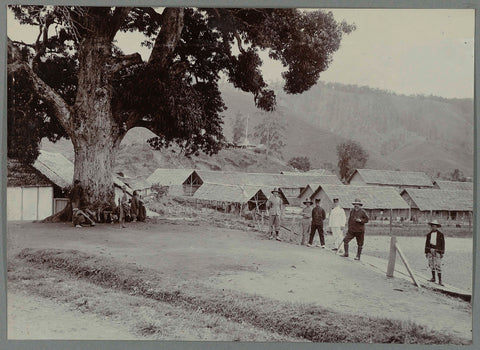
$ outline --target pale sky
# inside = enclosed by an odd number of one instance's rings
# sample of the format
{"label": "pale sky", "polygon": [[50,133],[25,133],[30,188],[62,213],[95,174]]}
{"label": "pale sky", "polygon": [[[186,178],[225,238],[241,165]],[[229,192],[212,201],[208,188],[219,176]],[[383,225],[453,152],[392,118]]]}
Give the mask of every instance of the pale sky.
{"label": "pale sky", "polygon": [[[362,85],[389,90],[402,94],[430,94],[446,97],[473,98],[474,82],[474,10],[465,10],[447,9],[443,10],[427,9],[331,9],[337,21],[345,20],[349,23],[355,23],[358,29],[343,37],[340,49],[333,55],[333,61],[328,70],[322,73],[320,79],[327,82]],[[142,56],[146,60],[150,51],[139,46],[140,36],[130,33],[122,33],[117,36],[119,46],[127,53],[139,52]],[[38,33],[36,30],[30,30],[25,26],[19,27],[8,13],[8,34],[11,39],[32,42]],[[280,64],[265,59],[263,71],[267,81],[281,80],[280,74],[283,69]]]}

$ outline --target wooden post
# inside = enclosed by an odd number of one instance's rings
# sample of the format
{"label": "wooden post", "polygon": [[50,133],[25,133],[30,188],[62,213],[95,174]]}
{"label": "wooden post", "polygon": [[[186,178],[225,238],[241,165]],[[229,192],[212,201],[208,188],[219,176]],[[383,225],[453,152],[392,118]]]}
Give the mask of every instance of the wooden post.
{"label": "wooden post", "polygon": [[390,214],[389,231],[391,239],[390,242],[390,248],[388,264],[387,271],[387,277],[393,277],[394,273],[396,258],[396,238],[393,234],[392,225],[393,217],[392,213],[392,209],[390,207]]}
{"label": "wooden post", "polygon": [[394,276],[394,272],[396,259],[396,238],[395,236],[391,236],[390,245],[390,249],[388,265],[387,270],[387,277],[392,277]]}
{"label": "wooden post", "polygon": [[413,271],[410,267],[407,260],[403,253],[398,244],[396,244],[396,248],[407,270],[415,285],[420,288],[421,286],[416,279],[416,278],[414,275]]}
{"label": "wooden post", "polygon": [[392,214],[392,210],[390,207],[390,218],[389,231],[391,237],[392,235],[392,219],[393,221]]}

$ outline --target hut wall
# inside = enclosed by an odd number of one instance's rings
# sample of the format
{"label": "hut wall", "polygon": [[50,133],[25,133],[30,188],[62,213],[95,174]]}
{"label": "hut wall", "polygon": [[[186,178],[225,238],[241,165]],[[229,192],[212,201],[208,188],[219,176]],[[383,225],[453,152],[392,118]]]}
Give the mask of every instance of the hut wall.
{"label": "hut wall", "polygon": [[[371,220],[390,220],[390,209],[369,209],[368,212],[369,216]],[[409,210],[407,209],[392,209],[392,220],[395,221],[405,221],[409,220]]]}
{"label": "hut wall", "polygon": [[53,214],[53,186],[33,186],[31,187],[7,187],[7,220],[41,220]]}
{"label": "hut wall", "polygon": [[299,197],[300,201],[300,203],[303,203],[305,200],[310,198],[313,195],[313,191],[309,186],[302,195],[303,196]]}
{"label": "hut wall", "polygon": [[320,199],[320,205],[325,211],[325,213],[330,213],[331,209],[332,207],[333,209],[333,203],[328,197],[325,193],[324,191],[319,191],[316,196],[314,200],[313,198],[313,206],[315,206],[315,201],[316,199]]}
{"label": "hut wall", "polygon": [[[190,184],[184,184],[183,187],[181,196],[182,195],[189,196],[193,196],[198,189],[199,189],[201,185],[197,184],[192,184],[188,183]],[[175,191],[177,191],[176,188]],[[171,188],[173,187],[172,185]],[[176,194],[179,195],[181,194]]]}

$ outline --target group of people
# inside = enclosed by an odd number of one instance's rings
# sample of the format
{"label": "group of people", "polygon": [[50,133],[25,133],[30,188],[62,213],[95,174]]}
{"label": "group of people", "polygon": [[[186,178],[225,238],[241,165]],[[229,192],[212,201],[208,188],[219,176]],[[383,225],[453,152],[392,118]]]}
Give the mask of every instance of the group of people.
{"label": "group of people", "polygon": [[[364,244],[365,228],[365,224],[369,222],[369,218],[365,210],[362,208],[363,204],[360,199],[357,198],[352,202],[353,208],[349,213],[348,222],[344,209],[340,206],[338,198],[333,198],[333,207],[329,214],[328,223],[334,239],[334,246],[332,250],[341,254],[342,257],[349,257],[349,242],[355,238],[357,245],[357,253],[354,260],[360,260]],[[315,206],[312,208],[313,203],[309,198],[303,202],[305,206],[302,211],[302,218],[301,222],[302,232],[302,237],[301,244],[312,248],[316,232],[318,232],[321,248],[325,248],[325,240],[323,226],[324,221],[326,218],[325,210],[320,205],[322,199],[315,199]],[[438,277],[438,283],[443,286],[441,269],[443,256],[445,252],[445,243],[444,234],[438,230],[441,226],[437,220],[429,221],[430,231],[426,236],[425,253],[432,276],[431,282],[436,282],[436,274]],[[272,196],[268,200],[266,206],[269,211],[269,225],[270,239],[274,239],[274,231],[276,240],[281,241],[279,234],[280,222],[283,210],[283,202],[281,198],[279,189],[275,188],[272,192]],[[347,227],[346,235],[344,237],[344,228]]]}
{"label": "group of people", "polygon": [[146,217],[146,209],[137,191],[133,191],[132,197],[129,202],[128,198],[125,185],[123,185],[122,188],[123,193],[121,198],[119,198],[118,213],[119,221],[122,228],[126,228],[124,224],[127,219],[133,222],[140,221],[144,221]]}
{"label": "group of people", "polygon": [[[137,191],[134,191],[131,199],[129,201],[126,191],[126,187],[125,184],[122,188],[123,192],[117,207],[113,208],[109,220],[112,224],[116,221],[120,222],[121,228],[125,228],[124,221],[144,221],[146,217],[146,209]],[[74,226],[80,228],[86,225],[94,226],[96,216],[98,221],[100,220],[96,214],[84,206],[84,191],[79,180],[75,180],[72,188],[69,193],[69,203],[71,207],[71,220]]]}
{"label": "group of people", "polygon": [[[365,211],[361,208],[362,204],[359,198],[352,203],[354,208],[350,213],[348,220],[348,229],[347,234],[344,238],[344,228],[347,224],[347,220],[344,209],[340,206],[338,198],[333,198],[333,202],[334,206],[330,212],[328,224],[334,238],[334,246],[331,250],[343,252],[342,257],[349,257],[349,242],[355,237],[357,241],[357,254],[354,260],[360,260],[364,239],[365,225],[369,220],[368,216]],[[322,199],[315,199],[315,207],[311,208],[313,203],[309,198],[302,203],[306,206],[302,211],[302,245],[305,245],[307,234],[310,237],[306,246],[312,247],[315,234],[318,231],[320,242],[320,247],[325,249],[325,240],[323,227],[323,223],[326,218],[325,210],[320,205]]]}

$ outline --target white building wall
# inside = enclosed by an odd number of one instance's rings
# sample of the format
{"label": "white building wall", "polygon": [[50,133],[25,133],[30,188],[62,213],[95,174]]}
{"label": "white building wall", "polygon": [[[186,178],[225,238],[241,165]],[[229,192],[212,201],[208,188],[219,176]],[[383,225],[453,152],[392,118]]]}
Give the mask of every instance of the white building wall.
{"label": "white building wall", "polygon": [[37,216],[37,220],[42,220],[53,214],[53,187],[38,187],[38,203]]}
{"label": "white building wall", "polygon": [[7,220],[41,220],[53,214],[53,189],[50,185],[49,187],[7,187]]}
{"label": "white building wall", "polygon": [[7,187],[7,196],[6,200],[7,208],[7,220],[22,220],[22,187]]}
{"label": "white building wall", "polygon": [[23,187],[22,190],[22,201],[23,205],[22,210],[22,220],[37,220],[38,196],[38,192],[37,187]]}

